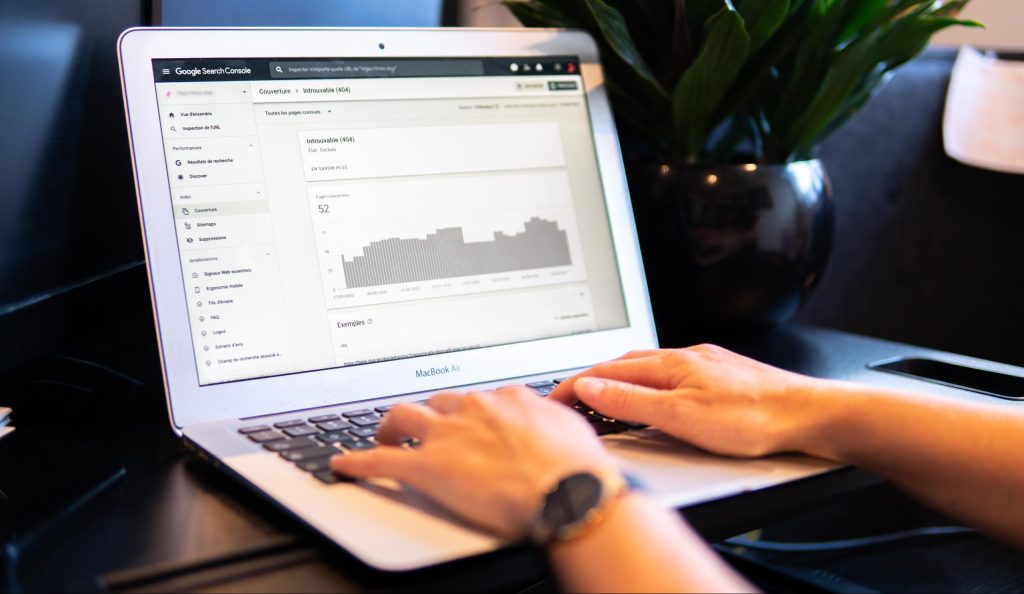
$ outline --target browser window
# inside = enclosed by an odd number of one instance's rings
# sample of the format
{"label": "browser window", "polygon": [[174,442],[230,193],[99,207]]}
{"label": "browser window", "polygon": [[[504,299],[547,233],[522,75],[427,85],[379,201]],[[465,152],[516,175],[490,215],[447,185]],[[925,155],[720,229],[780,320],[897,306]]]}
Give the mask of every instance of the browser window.
{"label": "browser window", "polygon": [[201,385],[368,363],[619,328],[628,325],[578,62],[574,57],[459,59],[340,59],[155,60],[153,66],[189,320]]}

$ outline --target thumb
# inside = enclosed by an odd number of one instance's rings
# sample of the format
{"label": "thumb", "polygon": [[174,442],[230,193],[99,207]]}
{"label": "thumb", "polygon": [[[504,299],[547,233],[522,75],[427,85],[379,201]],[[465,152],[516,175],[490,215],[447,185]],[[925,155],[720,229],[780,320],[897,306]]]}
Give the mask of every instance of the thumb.
{"label": "thumb", "polygon": [[575,383],[574,389],[577,397],[596,411],[608,417],[654,425],[664,422],[664,411],[668,402],[668,395],[663,391],[625,382],[591,377],[581,377]]}

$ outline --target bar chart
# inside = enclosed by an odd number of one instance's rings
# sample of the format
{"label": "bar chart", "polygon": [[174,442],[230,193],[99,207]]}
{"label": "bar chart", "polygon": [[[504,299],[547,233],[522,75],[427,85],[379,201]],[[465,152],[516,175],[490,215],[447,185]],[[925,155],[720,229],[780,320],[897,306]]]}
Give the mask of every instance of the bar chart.
{"label": "bar chart", "polygon": [[494,174],[432,179],[361,182],[310,189],[310,204],[326,300],[329,309],[518,289],[585,281],[584,259],[569,186],[563,171],[511,174]]}
{"label": "bar chart", "polygon": [[423,239],[392,238],[374,242],[364,248],[363,255],[347,260],[342,256],[346,285],[351,288],[386,285],[410,282],[437,281],[453,278],[572,265],[566,234],[555,222],[534,217],[524,223],[524,232],[512,235],[497,231],[491,241],[466,242],[462,228],[454,227],[439,229]]}

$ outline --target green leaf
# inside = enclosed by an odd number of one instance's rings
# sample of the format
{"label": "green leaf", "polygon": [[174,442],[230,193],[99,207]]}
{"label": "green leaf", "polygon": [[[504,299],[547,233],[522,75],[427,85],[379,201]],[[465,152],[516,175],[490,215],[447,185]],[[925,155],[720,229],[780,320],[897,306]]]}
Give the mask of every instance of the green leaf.
{"label": "green leaf", "polygon": [[695,53],[691,43],[685,19],[684,0],[619,0],[614,2],[608,1],[619,10],[628,26],[634,43],[663,89],[672,89],[685,69],[689,67]]}
{"label": "green leaf", "polygon": [[692,162],[697,160],[705,138],[712,126],[712,115],[738,74],[748,55],[750,39],[741,16],[733,9],[726,7],[708,21],[704,44],[693,63],[680,80],[673,93],[673,117],[680,150],[685,158]]}
{"label": "green leaf", "polygon": [[845,27],[839,37],[839,42],[841,43],[849,39],[855,35],[867,33],[872,27],[868,24],[877,23],[878,18],[889,3],[889,0],[864,0],[856,3],[857,7],[850,16]]}
{"label": "green leaf", "polygon": [[584,0],[606,41],[619,58],[631,67],[639,76],[647,81],[654,87],[660,89],[660,86],[635,46],[621,14],[602,0]]}
{"label": "green leaf", "polygon": [[980,26],[980,24],[970,21],[964,21],[948,16],[919,16],[917,17],[906,17],[895,22],[882,38],[874,50],[874,57],[885,64],[887,70],[891,70],[908,61],[924,50],[927,46],[931,36],[941,30],[955,25],[970,26]]}
{"label": "green leaf", "polygon": [[[966,6],[971,0],[953,0],[940,4],[936,4],[934,9],[933,14],[941,16],[957,16]],[[970,21],[971,25],[968,25],[984,28],[982,24],[974,21]]]}
{"label": "green leaf", "polygon": [[[883,88],[886,83],[892,76],[892,72],[884,70],[884,68],[877,68],[872,73],[863,79],[856,89],[844,102],[838,112],[818,134],[817,139],[813,142],[819,142],[841,128],[858,114],[861,108]],[[799,149],[805,153],[809,153],[813,145],[809,145]]]}
{"label": "green leaf", "polygon": [[782,24],[790,13],[790,0],[743,0],[737,3],[737,8],[745,23],[750,39],[750,51],[756,51],[771,38]]}
{"label": "green leaf", "polygon": [[687,0],[684,4],[685,7],[687,26],[689,30],[689,35],[694,48],[698,48],[702,47],[704,43],[704,37],[707,30],[708,22],[726,6],[725,0]]}
{"label": "green leaf", "polygon": [[821,132],[836,115],[845,99],[850,96],[862,79],[876,63],[872,44],[866,41],[850,46],[839,54],[807,109],[797,119],[783,139],[782,145],[789,148],[792,153],[800,154],[816,140]]}
{"label": "green leaf", "polygon": [[813,17],[811,4],[811,0],[795,0],[786,21],[769,42],[756,53],[752,52],[733,88],[720,106],[718,112],[721,117],[756,109],[762,113],[761,119],[766,119],[765,110],[775,112],[774,107],[783,86],[779,79],[779,69],[797,49],[808,27],[806,22]]}
{"label": "green leaf", "polygon": [[887,26],[875,29],[866,35],[861,36],[839,53],[817,93],[808,107],[795,122],[783,141],[783,145],[789,148],[792,154],[805,154],[825,135],[835,130],[863,105],[884,78],[884,74],[913,58],[926,48],[931,36],[942,28],[966,23],[950,16],[930,16],[917,6]]}
{"label": "green leaf", "polygon": [[619,120],[646,137],[651,147],[691,161],[702,159],[729,159],[740,151],[753,151],[761,162],[779,162],[809,154],[814,146],[853,117],[888,79],[892,71],[921,52],[935,32],[950,26],[981,26],[957,17],[970,0],[502,0],[525,25],[579,28],[590,32],[600,46],[609,94]]}
{"label": "green leaf", "polygon": [[793,0],[790,7],[789,11],[787,15],[787,19],[792,16],[796,14],[798,10],[802,8],[806,0]]}
{"label": "green leaf", "polygon": [[836,55],[835,49],[847,16],[853,10],[852,3],[833,0],[816,0],[812,5],[811,13],[803,24],[803,30],[798,32],[800,43],[795,50],[796,56],[791,69],[782,72],[780,76],[785,82],[775,104],[769,114],[777,127],[788,130],[807,108],[809,103],[823,83]]}
{"label": "green leaf", "polygon": [[638,98],[636,94],[622,88],[613,81],[608,80],[608,94],[613,106],[616,120],[625,122],[635,131],[639,133],[652,144],[651,149],[661,151],[670,151],[671,147],[665,133],[664,121],[667,117],[660,117],[659,111],[651,109],[648,103]]}
{"label": "green leaf", "polygon": [[609,92],[615,94],[613,105],[617,116],[628,122],[632,127],[658,146],[668,145],[672,137],[671,129],[665,126],[665,122],[671,120],[671,100],[664,87],[653,81],[635,68],[636,63],[629,63],[613,48],[585,0],[542,0],[506,1],[511,11],[525,24],[532,26],[549,26],[579,28],[591,33],[600,47],[603,65]]}
{"label": "green leaf", "polygon": [[667,55],[668,65],[663,69],[664,73],[663,86],[668,89],[672,88],[675,83],[690,66],[696,54],[697,49],[690,36],[684,0],[672,0],[673,10],[671,25],[671,44]]}
{"label": "green leaf", "polygon": [[891,23],[898,19],[903,18],[919,16],[932,8],[937,3],[943,0],[895,0],[886,9],[882,11],[870,28],[874,29],[888,23]]}

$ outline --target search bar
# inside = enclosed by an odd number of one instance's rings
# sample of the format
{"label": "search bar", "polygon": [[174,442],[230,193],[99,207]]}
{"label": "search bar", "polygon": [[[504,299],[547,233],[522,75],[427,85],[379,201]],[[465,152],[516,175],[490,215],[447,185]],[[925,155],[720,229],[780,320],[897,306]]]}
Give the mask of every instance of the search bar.
{"label": "search bar", "polygon": [[293,80],[274,80],[249,83],[254,103],[266,103],[329,101],[408,100],[431,99],[456,99],[498,97],[512,98],[581,95],[583,90],[572,75],[531,77],[532,78],[509,76],[421,77],[417,78],[379,78],[352,80],[310,80],[299,83]]}
{"label": "search bar", "polygon": [[374,60],[289,61],[272,61],[269,66],[272,79],[346,78],[377,78],[424,77],[479,76],[484,74],[484,66],[481,60],[458,60],[429,59],[404,61]]}

